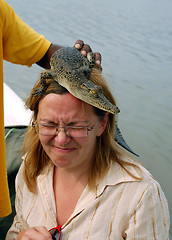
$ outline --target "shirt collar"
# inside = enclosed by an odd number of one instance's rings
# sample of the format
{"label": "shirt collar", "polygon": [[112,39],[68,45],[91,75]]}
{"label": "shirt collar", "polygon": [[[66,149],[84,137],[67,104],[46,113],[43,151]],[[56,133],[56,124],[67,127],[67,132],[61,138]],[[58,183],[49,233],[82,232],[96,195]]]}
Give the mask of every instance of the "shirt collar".
{"label": "shirt collar", "polygon": [[[125,169],[117,162],[113,162],[110,167],[107,174],[101,179],[97,185],[97,197],[102,194],[106,187],[109,186],[114,186],[121,183],[128,182],[133,182],[140,181],[140,180],[142,177],[142,167],[133,160],[127,158],[123,160],[125,168]],[[126,161],[126,165],[125,163]]]}

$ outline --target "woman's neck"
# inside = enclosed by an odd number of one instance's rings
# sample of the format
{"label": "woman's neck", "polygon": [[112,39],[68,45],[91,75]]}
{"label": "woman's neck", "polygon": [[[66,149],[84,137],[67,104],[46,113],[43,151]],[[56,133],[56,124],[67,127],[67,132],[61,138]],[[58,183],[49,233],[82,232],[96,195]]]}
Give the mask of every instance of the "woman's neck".
{"label": "woman's neck", "polygon": [[74,186],[76,187],[83,186],[85,189],[85,187],[88,183],[89,174],[89,170],[83,168],[83,169],[79,171],[69,170],[71,169],[66,169],[55,167],[54,168],[54,181],[55,185],[61,184],[64,188],[69,188]]}

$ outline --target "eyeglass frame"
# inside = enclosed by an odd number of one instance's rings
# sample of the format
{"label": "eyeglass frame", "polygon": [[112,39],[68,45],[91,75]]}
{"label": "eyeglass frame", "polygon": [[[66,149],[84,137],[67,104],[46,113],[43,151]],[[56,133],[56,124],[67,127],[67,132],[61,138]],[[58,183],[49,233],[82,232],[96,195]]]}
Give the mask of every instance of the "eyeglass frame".
{"label": "eyeglass frame", "polygon": [[[94,125],[92,125],[89,129],[88,126],[68,126],[60,127],[55,125],[38,123],[36,122],[37,123],[32,122],[32,127],[34,127],[37,134],[45,136],[50,136],[57,135],[59,132],[58,128],[59,129],[63,129],[66,135],[70,137],[71,137],[73,136],[68,135],[68,129],[73,128],[78,129],[76,128],[81,129],[87,129],[86,136],[80,137],[73,137],[75,138],[81,138],[86,137],[88,136],[88,132],[92,131],[94,128],[97,122],[97,120]],[[47,126],[52,126],[56,128],[56,132],[53,134],[43,134],[38,132],[35,126],[38,125],[38,126],[40,125],[45,126],[49,127]]]}

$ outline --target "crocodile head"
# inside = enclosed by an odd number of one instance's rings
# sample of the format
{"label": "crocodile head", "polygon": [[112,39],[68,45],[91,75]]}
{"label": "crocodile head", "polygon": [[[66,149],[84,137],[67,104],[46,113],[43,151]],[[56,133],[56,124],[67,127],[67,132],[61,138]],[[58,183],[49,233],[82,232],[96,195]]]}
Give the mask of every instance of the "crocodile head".
{"label": "crocodile head", "polygon": [[119,109],[110,102],[103,94],[102,87],[93,83],[89,79],[91,72],[91,67],[96,67],[93,54],[88,54],[87,59],[75,48],[70,47],[66,47],[59,50],[55,52],[52,56],[50,60],[51,70],[54,80],[64,87],[73,95],[79,99],[91,105],[113,114],[118,113]]}

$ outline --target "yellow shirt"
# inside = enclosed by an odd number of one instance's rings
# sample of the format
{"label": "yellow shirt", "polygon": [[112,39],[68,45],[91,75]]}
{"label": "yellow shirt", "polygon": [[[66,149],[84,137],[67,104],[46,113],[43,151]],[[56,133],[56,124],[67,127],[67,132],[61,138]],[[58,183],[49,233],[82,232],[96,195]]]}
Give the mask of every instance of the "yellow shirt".
{"label": "yellow shirt", "polygon": [[[0,158],[0,217],[3,217],[11,213],[11,207],[8,188],[7,180],[7,176],[5,156],[4,126],[3,101],[3,59],[13,63],[30,66],[34,63],[40,60],[44,55],[50,46],[50,42],[46,40],[43,36],[38,34],[34,31],[26,24],[15,14],[13,10],[4,0],[0,0],[0,147],[1,151]],[[21,79],[21,85],[22,83],[22,77]]]}

